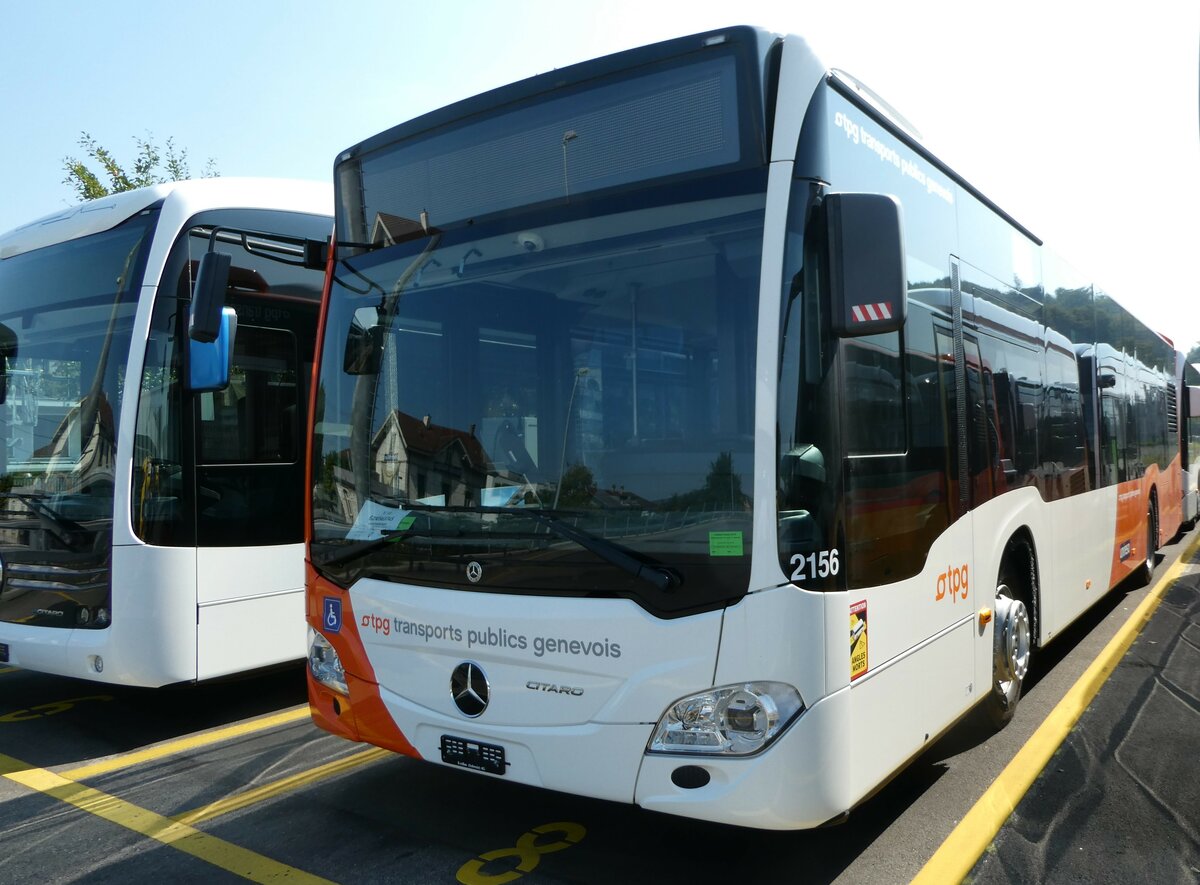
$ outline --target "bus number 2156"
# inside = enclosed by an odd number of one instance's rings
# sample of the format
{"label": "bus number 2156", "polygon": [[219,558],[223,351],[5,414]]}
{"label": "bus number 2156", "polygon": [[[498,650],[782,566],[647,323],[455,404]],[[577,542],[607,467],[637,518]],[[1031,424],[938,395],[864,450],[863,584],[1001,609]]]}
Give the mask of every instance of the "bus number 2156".
{"label": "bus number 2156", "polygon": [[791,557],[790,564],[795,566],[790,579],[794,582],[828,577],[832,575],[837,575],[840,569],[839,552],[837,548],[807,554],[796,554]]}

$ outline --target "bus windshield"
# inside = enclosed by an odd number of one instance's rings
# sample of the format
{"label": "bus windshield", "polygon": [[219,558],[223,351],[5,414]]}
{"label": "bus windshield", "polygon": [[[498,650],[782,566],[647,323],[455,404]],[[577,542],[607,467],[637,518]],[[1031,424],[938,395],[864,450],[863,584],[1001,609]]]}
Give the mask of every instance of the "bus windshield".
{"label": "bus windshield", "polygon": [[519,592],[629,596],[653,611],[672,612],[719,604],[746,592],[750,552],[753,402],[738,392],[753,388],[764,175],[714,175],[679,186],[640,190],[636,196],[574,200],[557,208],[507,213],[502,220],[437,230],[339,261],[332,283],[315,420],[313,561],[346,586],[362,574],[408,582]]}
{"label": "bus windshield", "polygon": [[[5,561],[5,597],[41,591],[48,597],[33,620],[64,627],[61,609],[53,605],[56,590],[68,589],[105,597],[113,510],[118,415],[125,390],[124,373],[153,212],[111,230],[15,256],[0,262],[0,348],[3,352],[2,404],[0,411],[0,503],[0,549]],[[30,600],[24,599],[20,610],[27,615]],[[0,598],[0,618],[6,607]]]}

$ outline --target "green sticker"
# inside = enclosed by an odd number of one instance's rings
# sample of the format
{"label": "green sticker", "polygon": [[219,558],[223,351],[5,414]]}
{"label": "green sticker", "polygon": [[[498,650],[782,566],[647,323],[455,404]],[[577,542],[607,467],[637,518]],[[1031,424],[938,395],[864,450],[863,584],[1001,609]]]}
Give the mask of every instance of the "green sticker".
{"label": "green sticker", "polygon": [[709,550],[710,556],[730,557],[735,556],[740,557],[744,555],[743,542],[743,534],[739,531],[725,531],[723,532],[709,532]]}
{"label": "green sticker", "polygon": [[396,531],[405,531],[411,527],[415,521],[415,515],[409,514],[399,521],[396,527]]}

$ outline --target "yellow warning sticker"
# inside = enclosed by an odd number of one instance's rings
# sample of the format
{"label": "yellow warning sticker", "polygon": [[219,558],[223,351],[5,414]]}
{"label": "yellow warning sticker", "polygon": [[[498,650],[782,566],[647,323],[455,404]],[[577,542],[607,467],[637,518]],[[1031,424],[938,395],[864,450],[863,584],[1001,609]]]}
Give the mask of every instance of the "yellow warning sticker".
{"label": "yellow warning sticker", "polygon": [[850,605],[850,652],[851,680],[856,679],[867,672],[868,664],[867,602],[864,600]]}

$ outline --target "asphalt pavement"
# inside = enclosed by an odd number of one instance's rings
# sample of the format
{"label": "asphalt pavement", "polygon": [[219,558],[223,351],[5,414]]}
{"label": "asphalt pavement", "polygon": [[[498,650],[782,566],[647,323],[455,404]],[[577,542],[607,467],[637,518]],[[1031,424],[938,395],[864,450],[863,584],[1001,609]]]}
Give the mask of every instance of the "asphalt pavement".
{"label": "asphalt pavement", "polygon": [[975,867],[967,880],[975,885],[995,883],[1200,883],[1200,550],[1193,547],[1186,572],[1167,589],[1158,608]]}

